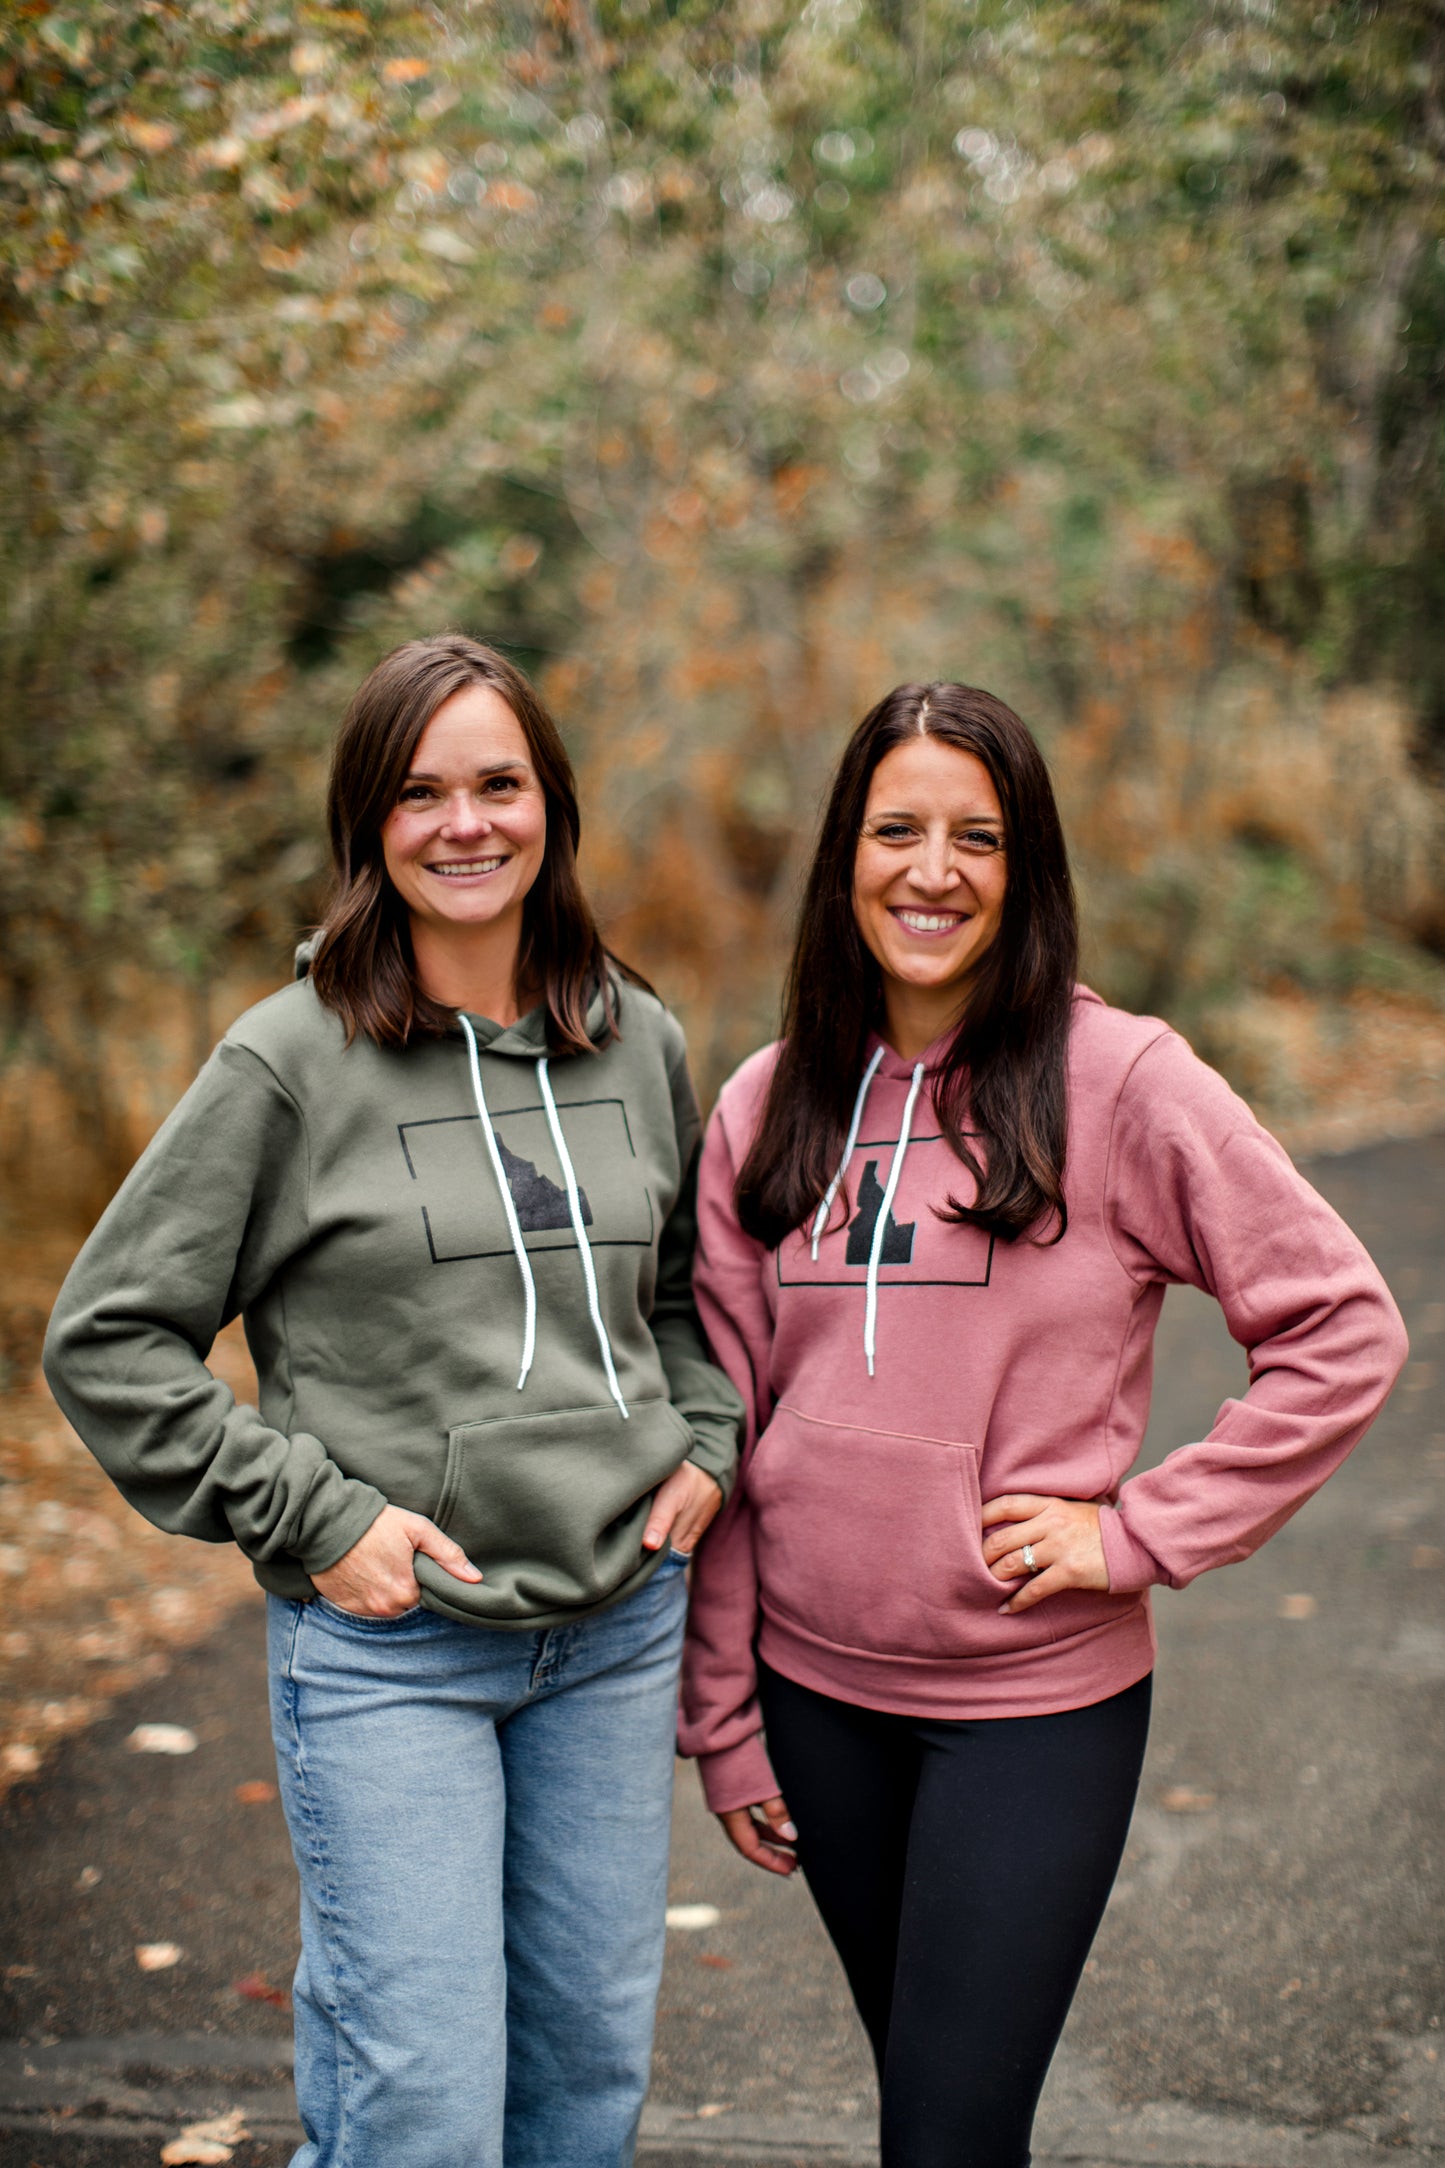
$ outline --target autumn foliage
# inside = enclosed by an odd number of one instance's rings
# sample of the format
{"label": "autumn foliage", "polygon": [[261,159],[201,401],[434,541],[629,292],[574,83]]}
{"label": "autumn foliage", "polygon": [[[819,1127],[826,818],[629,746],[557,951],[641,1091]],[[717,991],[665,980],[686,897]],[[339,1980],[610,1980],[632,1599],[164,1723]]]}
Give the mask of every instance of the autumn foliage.
{"label": "autumn foliage", "polygon": [[351,685],[393,640],[452,624],[504,643],[544,681],[584,776],[586,867],[616,939],[681,1007],[707,1085],[769,1031],[794,884],[836,746],[863,708],[899,678],[956,675],[1002,692],[1049,746],[1082,873],[1092,979],[1115,998],[1172,1014],[1281,1120],[1325,1119],[1342,1092],[1445,1108],[1439,772],[1445,753],[1440,385],[1445,342],[1442,29],[1427,0],[807,0],[324,6],[235,0],[37,0],[5,11],[0,407],[9,471],[0,511],[0,914],[9,1180],[101,1192],[236,1002],[277,977],[323,892],[318,813],[326,741]]}

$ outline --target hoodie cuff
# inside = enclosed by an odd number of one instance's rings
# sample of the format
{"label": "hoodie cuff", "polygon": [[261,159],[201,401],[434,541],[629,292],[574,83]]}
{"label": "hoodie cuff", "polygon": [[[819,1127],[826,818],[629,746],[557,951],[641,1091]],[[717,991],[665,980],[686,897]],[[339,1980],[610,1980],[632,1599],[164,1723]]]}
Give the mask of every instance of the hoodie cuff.
{"label": "hoodie cuff", "polygon": [[1116,1595],[1139,1592],[1153,1585],[1168,1585],[1168,1575],[1153,1556],[1127,1526],[1123,1514],[1116,1506],[1102,1505],[1099,1514],[1099,1528],[1109,1579],[1109,1592]]}
{"label": "hoodie cuff", "polygon": [[698,1764],[705,1800],[710,1811],[719,1814],[779,1796],[780,1789],[759,1731],[733,1746],[699,1755]]}
{"label": "hoodie cuff", "polygon": [[686,1457],[689,1463],[696,1466],[719,1485],[725,1505],[731,1493],[738,1462],[737,1427],[731,1420],[711,1421],[694,1416],[689,1418],[693,1439],[692,1449]]}
{"label": "hoodie cuff", "polygon": [[325,1461],[309,1493],[300,1520],[291,1533],[289,1548],[309,1575],[330,1569],[358,1542],[384,1510],[387,1500],[372,1485],[346,1476],[334,1462]]}

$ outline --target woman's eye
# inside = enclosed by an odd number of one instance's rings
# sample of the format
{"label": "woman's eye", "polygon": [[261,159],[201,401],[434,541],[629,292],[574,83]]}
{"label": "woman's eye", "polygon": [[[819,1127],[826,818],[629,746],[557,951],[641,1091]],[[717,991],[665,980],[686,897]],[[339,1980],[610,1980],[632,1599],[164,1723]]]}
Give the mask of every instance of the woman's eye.
{"label": "woman's eye", "polygon": [[970,850],[981,851],[996,851],[1002,847],[1001,839],[995,832],[983,830],[965,831],[959,840]]}
{"label": "woman's eye", "polygon": [[429,787],[424,785],[413,785],[404,787],[400,794],[399,803],[414,803],[428,798],[431,794]]}
{"label": "woman's eye", "polygon": [[878,825],[873,832],[877,839],[891,841],[905,841],[911,839],[914,832],[908,825],[900,823]]}

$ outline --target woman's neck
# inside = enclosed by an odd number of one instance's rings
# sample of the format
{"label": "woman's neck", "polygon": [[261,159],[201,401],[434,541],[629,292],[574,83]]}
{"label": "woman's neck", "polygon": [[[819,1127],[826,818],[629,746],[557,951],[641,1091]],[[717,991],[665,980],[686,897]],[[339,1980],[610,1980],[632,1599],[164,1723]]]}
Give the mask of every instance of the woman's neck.
{"label": "woman's neck", "polygon": [[412,918],[410,931],[416,977],[423,993],[442,1006],[486,1017],[505,1027],[515,1022],[531,1002],[532,990],[518,984],[521,912],[482,926],[449,926]]}
{"label": "woman's neck", "polygon": [[958,1024],[963,1014],[963,1004],[957,987],[940,989],[913,988],[896,981],[885,981],[884,990],[882,1035],[901,1060],[915,1060],[938,1039]]}

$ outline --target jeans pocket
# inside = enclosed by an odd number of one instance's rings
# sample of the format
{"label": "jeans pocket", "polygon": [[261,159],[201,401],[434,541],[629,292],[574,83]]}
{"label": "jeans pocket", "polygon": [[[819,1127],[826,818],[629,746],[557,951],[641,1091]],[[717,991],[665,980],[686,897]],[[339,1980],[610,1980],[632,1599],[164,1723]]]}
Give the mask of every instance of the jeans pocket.
{"label": "jeans pocket", "polygon": [[319,1593],[311,1600],[321,1613],[340,1624],[366,1632],[385,1632],[417,1622],[428,1615],[425,1607],[420,1601],[400,1613],[385,1617],[353,1613],[337,1605]]}

